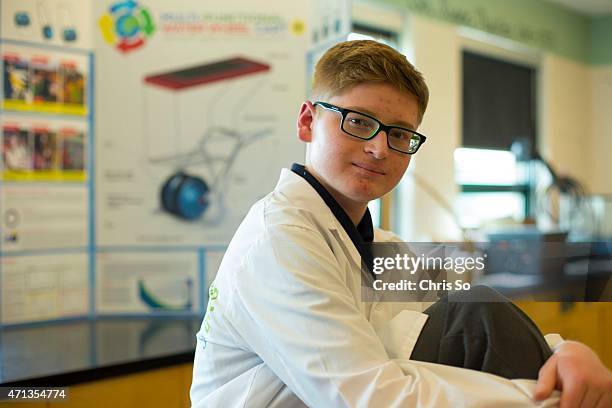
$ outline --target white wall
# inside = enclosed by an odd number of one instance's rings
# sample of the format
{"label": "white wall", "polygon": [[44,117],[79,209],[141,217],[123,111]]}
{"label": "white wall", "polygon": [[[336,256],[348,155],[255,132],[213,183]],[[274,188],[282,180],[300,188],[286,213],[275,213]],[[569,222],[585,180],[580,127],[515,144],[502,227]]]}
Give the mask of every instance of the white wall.
{"label": "white wall", "polygon": [[592,133],[591,118],[592,107],[591,98],[591,74],[589,66],[547,53],[542,59],[542,64],[540,68],[540,110],[539,121],[540,125],[539,148],[543,156],[550,162],[560,175],[566,175],[576,179],[586,187],[589,192],[594,179],[591,175],[591,164],[593,160],[591,153],[591,137]]}
{"label": "white wall", "polygon": [[461,144],[460,131],[460,55],[459,38],[455,26],[419,16],[411,16],[407,21],[404,49],[410,60],[423,73],[430,91],[429,106],[419,130],[429,138],[413,158],[407,174],[400,185],[399,190],[395,221],[397,231],[405,240],[440,240],[459,237],[460,232],[450,215],[415,183],[409,173],[414,172],[426,181],[441,194],[445,201],[452,205],[458,190],[454,180],[453,152]]}
{"label": "white wall", "polygon": [[612,65],[591,68],[591,76],[592,94],[591,105],[592,137],[589,155],[590,159],[590,172],[592,179],[590,185],[593,192],[600,194],[612,194]]}

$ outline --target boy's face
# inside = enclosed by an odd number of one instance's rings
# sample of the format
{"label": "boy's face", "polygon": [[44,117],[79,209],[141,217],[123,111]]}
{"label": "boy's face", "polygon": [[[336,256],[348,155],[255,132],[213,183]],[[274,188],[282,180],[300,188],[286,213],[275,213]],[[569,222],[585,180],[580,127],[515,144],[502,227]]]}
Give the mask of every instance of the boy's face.
{"label": "boy's face", "polygon": [[[340,127],[342,117],[340,113],[313,106],[311,102],[304,102],[298,120],[298,135],[301,140],[310,144],[306,167],[320,181],[344,208],[367,205],[369,201],[379,198],[394,188],[400,180],[408,166],[411,156],[388,148],[387,135],[382,131],[371,140],[362,140],[347,134]],[[418,106],[416,98],[412,94],[400,92],[391,85],[383,83],[365,83],[356,86],[341,94],[324,101],[342,108],[350,109],[371,115],[386,125],[396,125],[416,130],[418,115]]]}

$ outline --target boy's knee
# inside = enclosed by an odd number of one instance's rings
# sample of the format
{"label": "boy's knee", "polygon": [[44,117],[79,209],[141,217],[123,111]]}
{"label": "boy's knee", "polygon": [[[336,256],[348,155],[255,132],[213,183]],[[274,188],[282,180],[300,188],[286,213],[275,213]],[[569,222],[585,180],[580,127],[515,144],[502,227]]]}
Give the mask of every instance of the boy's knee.
{"label": "boy's knee", "polygon": [[457,312],[465,316],[478,317],[478,320],[507,321],[514,317],[516,313],[511,302],[501,294],[495,290],[487,286],[477,285],[466,291],[458,292],[449,295],[449,301],[454,304],[453,306]]}

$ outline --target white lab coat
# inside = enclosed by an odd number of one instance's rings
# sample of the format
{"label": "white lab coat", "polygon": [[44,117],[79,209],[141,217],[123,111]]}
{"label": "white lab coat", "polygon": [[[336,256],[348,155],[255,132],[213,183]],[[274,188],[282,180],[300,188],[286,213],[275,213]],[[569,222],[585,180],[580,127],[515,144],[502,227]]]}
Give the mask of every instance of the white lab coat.
{"label": "white lab coat", "polygon": [[[511,380],[471,370],[408,360],[427,316],[421,312],[428,305],[420,303],[362,303],[359,265],[360,256],[347,234],[318,193],[300,176],[284,168],[275,190],[254,205],[238,229],[226,252],[213,285],[206,316],[198,334],[192,385],[190,394],[193,407],[455,407],[466,406],[525,407],[533,404],[530,398],[535,382],[528,380]],[[375,241],[398,240],[393,234],[376,230]],[[546,401],[546,406],[555,405],[558,400],[557,396]]]}

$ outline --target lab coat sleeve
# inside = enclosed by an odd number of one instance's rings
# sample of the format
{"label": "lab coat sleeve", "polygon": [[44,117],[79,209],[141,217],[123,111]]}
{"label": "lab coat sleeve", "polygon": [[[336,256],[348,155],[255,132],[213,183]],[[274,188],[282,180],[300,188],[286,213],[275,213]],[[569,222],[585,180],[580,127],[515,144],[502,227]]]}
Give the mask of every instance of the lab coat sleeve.
{"label": "lab coat sleeve", "polygon": [[547,343],[551,349],[551,350],[555,351],[564,341],[564,340],[560,334],[556,333],[549,333],[551,334],[547,334],[544,336]]}
{"label": "lab coat sleeve", "polygon": [[471,406],[522,407],[533,405],[528,385],[488,374],[460,368],[403,360],[391,360],[372,326],[359,310],[360,299],[355,299],[347,286],[340,266],[332,251],[319,232],[299,226],[276,225],[269,228],[251,247],[234,270],[232,300],[227,316],[248,345],[295,394],[306,404],[313,407],[444,407]]}

